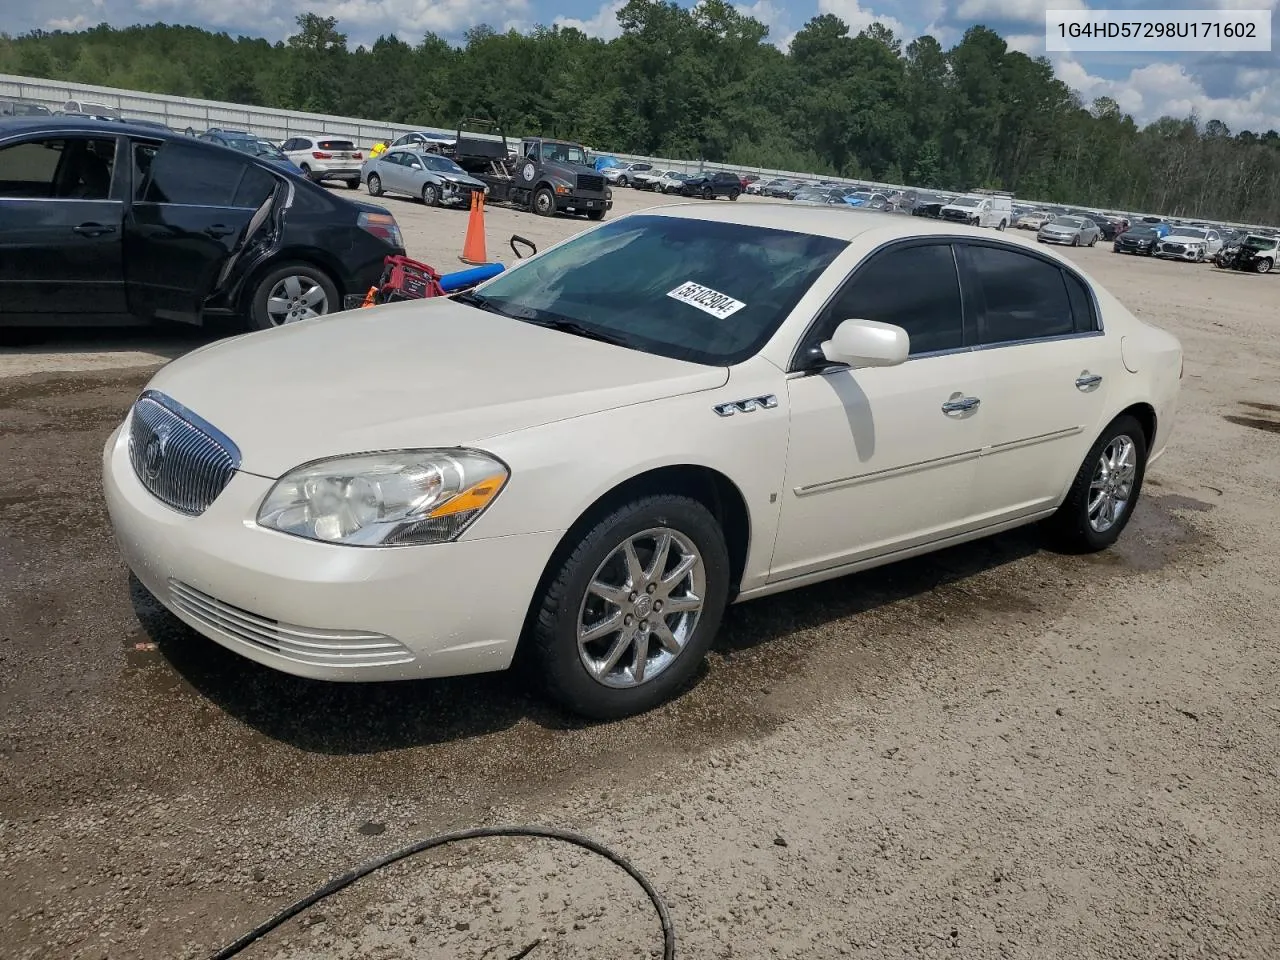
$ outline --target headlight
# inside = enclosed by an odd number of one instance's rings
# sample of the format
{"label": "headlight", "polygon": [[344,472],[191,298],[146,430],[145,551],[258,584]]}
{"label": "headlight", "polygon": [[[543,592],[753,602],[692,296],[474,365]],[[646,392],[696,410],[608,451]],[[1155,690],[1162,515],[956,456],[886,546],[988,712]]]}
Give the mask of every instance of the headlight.
{"label": "headlight", "polygon": [[391,546],[447,542],[459,536],[492,502],[508,480],[510,470],[497,459],[477,451],[461,449],[429,449],[377,453],[327,459],[299,467],[278,480],[262,503],[257,520],[263,527],[322,542],[362,546]]}

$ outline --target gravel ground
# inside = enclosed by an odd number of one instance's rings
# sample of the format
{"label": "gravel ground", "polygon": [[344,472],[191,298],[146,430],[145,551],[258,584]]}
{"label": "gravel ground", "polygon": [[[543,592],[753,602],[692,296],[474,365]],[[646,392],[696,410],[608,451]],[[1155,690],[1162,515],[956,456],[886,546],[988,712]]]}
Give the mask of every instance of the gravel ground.
{"label": "gravel ground", "polygon": [[[732,609],[702,680],[682,700],[631,722],[584,727],[532,699],[512,675],[378,686],[328,686],[267,672],[184,630],[135,588],[114,551],[98,490],[100,444],[159,363],[203,341],[198,335],[57,332],[0,354],[0,554],[0,955],[16,958],[198,958],[329,877],[418,836],[476,825],[528,821],[580,830],[614,847],[647,875],[669,904],[684,958],[962,956],[985,958],[1280,957],[1280,694],[1275,615],[1280,597],[1280,309],[1280,280],[1117,256],[1103,246],[1070,253],[1135,311],[1181,336],[1188,363],[1172,451],[1153,469],[1132,525],[1113,551],[1076,559],[1047,552],[1029,530]],[[605,861],[539,840],[486,840],[435,851],[368,879],[288,923],[243,955],[261,958],[479,958],[505,960],[535,942],[529,959],[661,956],[658,923],[639,890]],[[451,270],[466,215],[389,199],[414,255]],[[544,244],[585,225],[489,208],[486,229],[491,257],[513,230]],[[620,189],[620,211],[653,201]]]}

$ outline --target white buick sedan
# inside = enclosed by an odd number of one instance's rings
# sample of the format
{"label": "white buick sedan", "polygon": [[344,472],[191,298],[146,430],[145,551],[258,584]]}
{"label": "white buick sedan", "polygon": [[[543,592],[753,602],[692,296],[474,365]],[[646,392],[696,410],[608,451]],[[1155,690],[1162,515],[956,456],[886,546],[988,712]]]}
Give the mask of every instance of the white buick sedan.
{"label": "white buick sedan", "polygon": [[324,316],[208,345],[161,369],[105,446],[105,497],[124,557],[141,582],[174,614],[202,634],[255,661],[305,677],[352,681],[444,676],[507,669],[517,651],[561,704],[593,719],[627,716],[658,705],[689,683],[715,636],[726,606],[1041,521],[1058,543],[1076,552],[1107,549],[1130,521],[1148,465],[1166,449],[1183,371],[1176,338],[1140,321],[1067,259],[990,232],[914,218],[798,206],[678,204],[616,219],[543,251],[467,294]]}

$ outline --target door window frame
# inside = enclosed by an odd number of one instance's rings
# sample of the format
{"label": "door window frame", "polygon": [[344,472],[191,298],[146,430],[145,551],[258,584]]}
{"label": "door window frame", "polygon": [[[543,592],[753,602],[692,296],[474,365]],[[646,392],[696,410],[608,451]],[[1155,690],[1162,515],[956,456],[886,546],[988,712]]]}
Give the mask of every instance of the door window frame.
{"label": "door window frame", "polygon": [[[259,164],[253,158],[245,156],[240,160],[243,168],[241,175],[230,195],[228,202],[219,204],[197,203],[181,203],[170,201],[155,201],[136,196],[142,182],[134,182],[134,176],[138,173],[133,151],[140,147],[155,147],[157,156],[167,145],[174,144],[179,150],[188,146],[177,139],[150,140],[142,137],[128,137],[130,165],[130,206],[150,206],[217,209],[256,210],[260,205],[238,205],[234,201],[242,186],[248,170],[255,167],[268,174],[275,182],[272,191],[273,196],[278,190],[282,178],[266,164]],[[197,147],[197,152],[205,152]]]}
{"label": "door window frame", "polygon": [[[974,351],[986,351],[1035,344],[1103,336],[1105,332],[1100,305],[1093,287],[1075,270],[1038,250],[993,240],[973,238],[953,238],[953,242],[966,313],[966,332],[972,327],[974,338],[973,345],[965,348]],[[977,311],[986,305],[980,293],[973,286],[977,281],[968,271],[966,260],[959,248],[992,248],[1037,260],[1058,270],[1063,284],[1063,290],[1072,311],[1074,330],[1069,333],[1030,337],[988,344],[981,342],[984,320]],[[1090,316],[1084,319],[1076,315],[1076,305],[1067,285],[1070,278],[1084,287]]]}
{"label": "door window frame", "polygon": [[[114,141],[115,155],[112,164],[111,179],[106,198],[56,197],[0,197],[0,202],[115,203],[124,205],[127,192],[125,187],[132,183],[131,170],[127,179],[120,171],[122,150],[129,142],[129,138],[115,133],[73,131],[65,132],[57,131],[24,134],[0,142],[0,151],[27,143],[54,140],[68,140],[73,139]],[[129,161],[132,166],[132,153],[129,152]],[[55,165],[55,177],[58,170]]]}
{"label": "door window frame", "polygon": [[942,356],[969,352],[976,337],[976,328],[971,328],[971,315],[959,263],[954,248],[956,238],[944,235],[931,236],[916,236],[889,241],[873,249],[851,270],[816,312],[797,342],[787,366],[788,376],[804,376],[827,373],[834,369],[850,369],[844,364],[822,364],[811,367],[805,367],[805,355],[810,346],[815,346],[813,339],[826,319],[828,312],[851,285],[856,282],[865,271],[873,267],[877,261],[894,252],[924,246],[947,246],[952,256],[961,309],[962,339],[961,346],[909,355],[905,363]]}

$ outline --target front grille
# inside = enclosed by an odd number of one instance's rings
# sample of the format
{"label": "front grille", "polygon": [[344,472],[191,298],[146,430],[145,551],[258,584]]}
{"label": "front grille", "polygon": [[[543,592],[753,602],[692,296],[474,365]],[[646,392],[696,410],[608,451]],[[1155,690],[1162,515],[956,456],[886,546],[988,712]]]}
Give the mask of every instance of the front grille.
{"label": "front grille", "polygon": [[202,514],[221,493],[240,466],[240,453],[233,443],[218,430],[165,395],[156,391],[146,391],[133,406],[129,443],[129,454],[134,471],[143,486],[155,497],[177,511],[193,516]]}
{"label": "front grille", "polygon": [[577,188],[582,191],[603,192],[605,185],[604,177],[600,175],[590,174],[579,174],[577,177]]}
{"label": "front grille", "polygon": [[1180,254],[1185,252],[1185,245],[1174,243],[1167,243],[1162,245],[1161,249],[1164,252]]}
{"label": "front grille", "polygon": [[375,667],[413,662],[414,655],[399,642],[382,634],[352,631],[325,630],[285,624],[224,602],[181,581],[171,578],[168,582],[172,606],[204,629],[260,651],[265,651],[288,660],[315,666]]}
{"label": "front grille", "polygon": [[943,219],[963,221],[968,219],[968,214],[962,211],[954,210],[944,210],[940,212]]}

